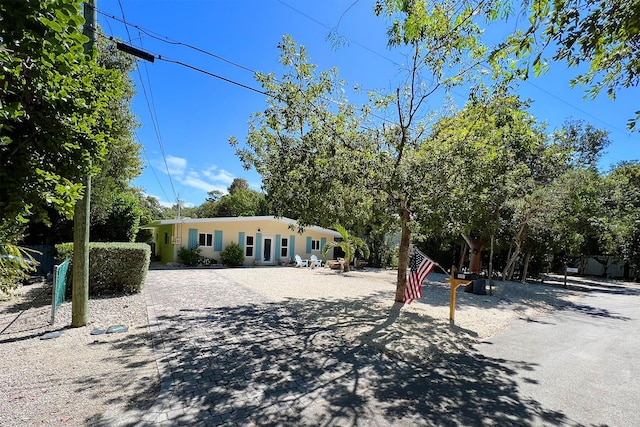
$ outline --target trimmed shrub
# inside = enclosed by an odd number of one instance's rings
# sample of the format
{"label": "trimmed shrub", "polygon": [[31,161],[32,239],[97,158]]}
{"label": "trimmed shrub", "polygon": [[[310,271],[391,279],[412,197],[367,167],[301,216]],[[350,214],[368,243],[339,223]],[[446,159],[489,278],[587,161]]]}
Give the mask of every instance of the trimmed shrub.
{"label": "trimmed shrub", "polygon": [[[89,296],[139,293],[143,289],[150,260],[150,245],[143,243],[96,243],[89,243]],[[64,243],[55,246],[56,250],[56,262],[60,264],[65,258],[73,259],[73,243]],[[67,278],[68,289],[72,287],[72,265]]]}
{"label": "trimmed shrub", "polygon": [[243,265],[245,259],[243,250],[237,243],[231,242],[220,254],[222,264],[229,266],[238,266]]}
{"label": "trimmed shrub", "polygon": [[200,254],[201,250],[199,246],[194,247],[196,248],[188,249],[185,247],[180,247],[177,254],[184,264],[188,266],[197,266],[200,258]]}

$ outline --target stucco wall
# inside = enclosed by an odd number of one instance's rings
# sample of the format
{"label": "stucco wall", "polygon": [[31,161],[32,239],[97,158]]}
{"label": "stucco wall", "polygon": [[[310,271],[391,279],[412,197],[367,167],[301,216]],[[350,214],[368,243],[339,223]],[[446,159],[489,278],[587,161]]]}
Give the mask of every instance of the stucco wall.
{"label": "stucco wall", "polygon": [[[198,230],[191,235],[197,233],[199,241],[199,234],[211,234],[211,246],[200,246],[202,256],[220,261],[220,250],[215,250],[216,232],[221,233],[222,251],[232,242],[240,244],[245,250],[245,265],[277,264],[281,262],[289,263],[297,254],[306,259],[315,254],[318,258],[322,259],[321,253],[322,245],[335,239],[335,235],[312,228],[308,228],[302,235],[288,228],[288,224],[275,220],[264,219],[266,220],[210,222],[186,222],[174,225],[176,235],[181,243],[176,245],[175,250],[182,246],[189,247],[190,237],[190,230]],[[253,256],[246,256],[247,237],[253,237]],[[319,248],[309,248],[308,238],[317,241]],[[170,226],[159,226],[159,241],[163,239],[164,228]],[[287,247],[286,256],[282,257],[283,239],[286,239]],[[161,256],[162,263],[177,260],[174,258],[167,260],[164,250]],[[267,260],[264,259],[265,249],[270,243],[271,249]],[[205,244],[209,238],[205,235]],[[333,254],[329,252],[329,257]]]}

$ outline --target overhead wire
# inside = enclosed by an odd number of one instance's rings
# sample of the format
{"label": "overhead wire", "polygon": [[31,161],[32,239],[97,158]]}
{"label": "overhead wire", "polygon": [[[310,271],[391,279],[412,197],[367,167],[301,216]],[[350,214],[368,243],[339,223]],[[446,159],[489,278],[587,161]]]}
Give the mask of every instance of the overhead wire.
{"label": "overhead wire", "polygon": [[[174,45],[179,45],[199,52],[217,59],[243,70],[255,74],[257,71],[228,59],[202,48],[186,43],[174,40],[166,36],[159,35],[159,34],[127,21],[123,15],[122,19],[97,9],[97,12],[106,17],[122,23],[125,27],[130,26],[137,29],[148,36],[162,42]],[[157,59],[177,64],[238,86],[257,93],[268,96],[274,96],[266,92],[238,82],[184,62],[157,55]],[[624,132],[617,127],[594,116],[572,104],[541,88],[528,80],[525,80],[528,84],[554,98],[560,100],[567,105],[583,114],[593,118],[611,129],[620,132]],[[332,30],[332,28],[281,0],[279,0],[280,3],[313,22],[327,29]],[[400,66],[397,62],[387,56],[375,51],[360,43],[347,39],[350,42],[363,48],[395,65]],[[373,117],[384,122],[390,123],[397,126],[397,122],[377,115],[372,113],[368,113]],[[343,105],[339,102],[334,100],[319,97],[325,101],[333,103],[337,105]],[[452,91],[453,94],[463,97],[462,95]],[[349,8],[353,7],[352,3]]]}
{"label": "overhead wire", "polygon": [[[574,109],[582,114],[591,118],[601,123],[610,129],[625,134],[628,138],[631,133],[627,130],[623,130],[612,124],[603,120],[596,116],[587,112],[586,111],[545,89],[537,85],[528,79],[523,81],[536,89]],[[277,0],[282,4],[311,21],[331,31],[332,28],[311,16],[288,4],[282,0]],[[399,66],[397,62],[385,55],[380,54],[357,42],[355,42],[344,37],[346,40],[366,49],[371,52],[392,63]],[[354,5],[353,3],[347,7],[340,17],[340,21],[347,11],[351,9]],[[451,92],[459,96],[461,95],[452,90]],[[604,156],[602,157],[612,158],[608,156]]]}
{"label": "overhead wire", "polygon": [[[166,36],[160,35],[150,30],[141,27],[135,24],[131,23],[112,15],[98,9],[97,12],[104,16],[115,20],[123,24],[137,29],[148,36],[164,43],[181,46],[194,50],[222,61],[230,65],[251,73],[255,75],[259,71],[230,60],[214,53],[191,44],[174,40]],[[157,59],[175,63],[209,75],[211,76],[262,94],[267,95],[267,93],[251,87],[239,83],[233,80],[206,71],[200,68],[192,66],[183,62],[167,58],[157,54]],[[368,114],[381,121],[396,125],[396,122],[373,113]],[[342,105],[340,102],[323,97],[318,97],[323,100],[338,105]],[[374,52],[378,55],[382,56],[381,54]],[[390,58],[385,58],[387,59],[393,62]]]}
{"label": "overhead wire", "polygon": [[[160,188],[160,189],[166,200],[171,200],[167,194],[162,184],[157,175],[150,159],[147,151],[145,146],[141,142],[137,133],[135,133],[135,138],[138,144],[141,148],[146,160],[153,175]],[[109,30],[111,34],[113,34],[113,30],[109,21],[107,19],[106,23]],[[98,33],[99,36],[102,36],[102,34]]]}
{"label": "overhead wire", "polygon": [[[138,61],[135,61],[136,70],[137,70],[144,97],[146,101],[147,106],[160,150],[169,180],[172,191],[176,201],[178,201],[178,196],[173,181],[166,157],[166,155],[159,128],[156,118],[157,116],[155,108],[155,105],[150,102],[139,65],[138,66]],[[122,21],[126,21],[124,11],[121,0],[118,1],[122,16]],[[125,27],[130,45],[132,41],[128,26],[125,23]],[[151,94],[151,85],[148,90]]]}

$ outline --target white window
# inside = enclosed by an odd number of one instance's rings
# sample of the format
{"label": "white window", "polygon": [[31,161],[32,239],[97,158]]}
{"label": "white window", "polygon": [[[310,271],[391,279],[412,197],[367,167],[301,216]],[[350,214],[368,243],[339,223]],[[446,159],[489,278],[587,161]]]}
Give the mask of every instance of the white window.
{"label": "white window", "polygon": [[320,240],[312,240],[311,243],[311,247],[312,251],[320,251]]}
{"label": "white window", "polygon": [[252,236],[246,236],[245,252],[245,256],[248,257],[253,257],[254,243],[254,237]]}
{"label": "white window", "polygon": [[281,255],[280,253],[281,258],[287,258],[288,254],[288,239],[286,238],[282,238],[281,241]]}
{"label": "white window", "polygon": [[209,247],[213,246],[213,234],[209,233],[200,233],[199,236],[199,245],[205,247]]}

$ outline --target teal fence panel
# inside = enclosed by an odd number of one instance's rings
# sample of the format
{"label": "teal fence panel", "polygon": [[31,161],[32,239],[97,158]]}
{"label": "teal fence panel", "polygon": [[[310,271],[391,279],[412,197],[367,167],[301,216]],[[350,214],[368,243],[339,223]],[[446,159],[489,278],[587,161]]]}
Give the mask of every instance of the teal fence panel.
{"label": "teal fence panel", "polygon": [[56,309],[64,302],[67,284],[67,276],[70,264],[70,260],[68,259],[59,265],[54,267],[53,289],[52,296],[52,306],[51,325],[55,324],[55,317]]}

